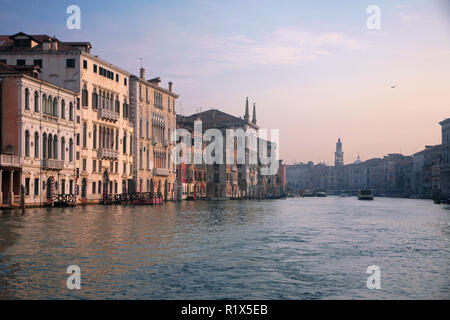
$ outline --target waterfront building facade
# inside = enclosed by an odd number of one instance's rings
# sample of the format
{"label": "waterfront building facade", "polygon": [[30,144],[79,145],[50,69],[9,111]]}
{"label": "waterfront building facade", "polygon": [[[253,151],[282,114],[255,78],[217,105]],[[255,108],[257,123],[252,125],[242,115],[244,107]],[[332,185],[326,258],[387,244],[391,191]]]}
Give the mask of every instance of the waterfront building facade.
{"label": "waterfront building facade", "polygon": [[[58,200],[56,196],[66,197],[68,201],[75,201],[75,197],[77,181],[77,167],[75,157],[75,147],[77,135],[75,113],[78,97],[76,92],[61,87],[49,82],[39,79],[40,67],[23,65],[19,66],[10,66],[0,63],[0,110],[1,114],[0,165],[0,204],[11,206],[22,201],[28,206],[38,206]],[[19,198],[22,193],[24,198]]]}
{"label": "waterfront building facade", "polygon": [[74,119],[76,127],[75,161],[79,174],[78,179],[80,186],[80,198],[82,203],[99,202],[111,194],[116,194],[135,189],[135,183],[133,179],[133,164],[132,147],[134,124],[131,118],[132,112],[129,105],[129,79],[131,74],[95,56],[90,54],[91,46],[90,42],[62,42],[55,38],[44,35],[28,35],[22,32],[11,36],[0,36],[0,61],[13,65],[23,65],[32,64],[40,67],[42,79],[80,94],[74,113]]}
{"label": "waterfront building facade", "polygon": [[[442,132],[441,149],[441,154],[439,168],[439,173],[440,179],[439,186],[441,197],[448,199],[450,198],[450,117],[445,120],[440,122]],[[436,173],[436,167],[435,170]]]}
{"label": "waterfront building facade", "polygon": [[176,173],[176,169],[175,164],[172,158],[172,150],[175,144],[173,138],[176,127],[176,100],[179,96],[172,91],[173,82],[169,82],[167,90],[159,85],[160,78],[154,78],[147,81],[145,77],[145,68],[140,68],[140,77],[134,76],[130,76],[130,97],[132,110],[134,111],[132,115],[134,124],[133,155],[136,165],[133,171],[133,177],[137,184],[137,192],[149,192],[166,200],[172,200],[174,196],[174,188]]}
{"label": "waterfront building facade", "polygon": [[[258,136],[259,132],[259,128],[256,121],[256,107],[254,103],[253,108],[253,115],[250,121],[248,97],[246,100],[244,117],[236,117],[216,109],[213,109],[187,116],[178,115],[177,120],[177,128],[186,129],[192,134],[195,120],[202,124],[202,134],[209,129],[218,129],[225,138],[223,142],[223,155],[234,153],[233,163],[225,163],[225,158],[223,164],[204,164],[206,168],[206,182],[207,180],[206,196],[210,199],[245,198],[261,198],[270,193],[275,194],[277,183],[281,185],[281,180],[286,180],[276,176],[277,172],[268,176],[262,176],[261,170],[264,166],[259,161],[260,157],[258,147],[261,140]],[[227,129],[240,130],[244,133],[245,141],[245,160],[241,163],[237,162],[238,137],[229,137],[225,134]],[[268,156],[270,156],[271,149],[279,147],[274,143],[266,140]],[[202,147],[207,148],[209,141]],[[284,177],[286,173],[282,170]],[[250,159],[255,159],[254,163]],[[225,139],[233,139],[228,141]]]}

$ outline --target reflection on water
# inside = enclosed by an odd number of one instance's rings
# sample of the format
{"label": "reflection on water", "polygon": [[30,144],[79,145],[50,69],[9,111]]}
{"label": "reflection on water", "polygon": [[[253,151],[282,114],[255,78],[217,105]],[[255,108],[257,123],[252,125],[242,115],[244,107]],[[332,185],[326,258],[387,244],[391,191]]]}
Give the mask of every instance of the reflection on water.
{"label": "reflection on water", "polygon": [[[384,299],[450,298],[450,212],[428,201],[419,200],[378,198],[371,202],[364,202],[351,198],[329,197],[259,201],[201,202],[169,203],[162,206],[81,206],[74,208],[30,209],[22,216],[19,210],[0,214],[0,299],[41,299],[64,298],[91,299],[99,298],[186,299]],[[381,267],[381,290],[370,290],[366,288],[367,267],[374,264]],[[68,290],[66,268],[75,264],[81,268],[81,290]]]}

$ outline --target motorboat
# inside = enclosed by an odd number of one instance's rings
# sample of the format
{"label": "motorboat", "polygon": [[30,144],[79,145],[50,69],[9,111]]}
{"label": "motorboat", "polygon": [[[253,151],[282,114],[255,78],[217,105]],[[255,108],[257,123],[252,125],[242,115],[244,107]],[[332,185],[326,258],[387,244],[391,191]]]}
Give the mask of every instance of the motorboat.
{"label": "motorboat", "polygon": [[327,195],[326,191],[324,190],[316,190],[316,196],[319,197],[326,197]]}
{"label": "motorboat", "polygon": [[360,189],[357,196],[358,198],[358,200],[373,200],[374,198],[374,194],[372,189]]}

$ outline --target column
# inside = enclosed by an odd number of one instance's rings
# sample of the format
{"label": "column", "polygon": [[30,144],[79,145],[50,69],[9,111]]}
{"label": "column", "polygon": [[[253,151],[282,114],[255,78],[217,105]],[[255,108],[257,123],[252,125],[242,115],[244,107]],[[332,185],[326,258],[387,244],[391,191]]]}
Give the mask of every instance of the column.
{"label": "column", "polygon": [[14,170],[11,170],[10,173],[10,204],[12,205],[14,204],[14,200],[13,185],[13,180]]}

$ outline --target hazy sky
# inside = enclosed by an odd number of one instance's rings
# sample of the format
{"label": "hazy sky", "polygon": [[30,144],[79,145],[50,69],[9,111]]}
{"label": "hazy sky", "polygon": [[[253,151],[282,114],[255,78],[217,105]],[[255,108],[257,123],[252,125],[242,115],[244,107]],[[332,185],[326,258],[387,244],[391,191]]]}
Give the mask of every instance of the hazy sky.
{"label": "hazy sky", "polygon": [[[140,64],[138,58],[143,58],[148,77],[161,76],[164,85],[173,80],[175,91],[180,94],[178,109],[180,113],[189,114],[214,107],[235,115],[244,115],[245,97],[256,103],[258,123],[262,128],[280,128],[280,155],[288,164],[296,161],[333,162],[336,137],[342,136],[345,163],[354,161],[359,151],[362,160],[397,152],[412,154],[427,145],[440,143],[440,120],[450,116],[450,6],[447,0],[331,1],[187,1],[37,1],[0,0],[0,34],[11,34],[21,31],[32,34],[56,35],[61,41],[91,41],[93,53],[137,75]],[[71,4],[80,5],[82,18],[81,30],[67,30],[66,25],[66,7]],[[381,8],[381,30],[368,30],[366,8],[373,4]]]}

